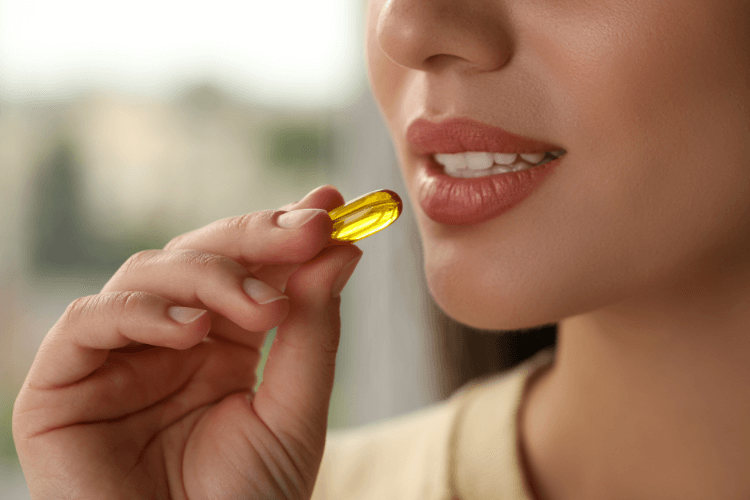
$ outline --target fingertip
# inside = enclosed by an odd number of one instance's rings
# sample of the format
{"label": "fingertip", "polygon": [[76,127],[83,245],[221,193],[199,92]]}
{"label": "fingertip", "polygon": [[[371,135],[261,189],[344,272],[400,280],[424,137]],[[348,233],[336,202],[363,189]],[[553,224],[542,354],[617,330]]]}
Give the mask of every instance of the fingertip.
{"label": "fingertip", "polygon": [[207,313],[207,310],[180,306],[172,306],[168,308],[168,314],[175,322],[182,324],[187,324],[191,323]]}
{"label": "fingertip", "polygon": [[[312,213],[303,208],[298,208],[293,211],[279,214],[274,222],[279,227],[280,235],[283,240],[284,253],[288,256],[285,261],[289,263],[300,263],[308,261],[320,253],[326,246],[330,239],[333,229],[333,222],[327,212],[319,209]],[[303,224],[296,227],[284,227],[284,224],[298,222],[303,219]]]}
{"label": "fingertip", "polygon": [[[300,268],[288,281],[286,293],[293,301],[306,303],[311,306],[316,303],[318,308],[337,296],[335,287],[343,288],[356,267],[357,263],[363,254],[362,250],[356,246],[351,244],[344,246],[331,246],[323,250],[312,260]],[[337,282],[338,277],[347,273],[348,276],[341,278],[341,282]]]}
{"label": "fingertip", "polygon": [[301,208],[281,213],[276,216],[276,225],[283,229],[298,229],[310,222],[315,218],[324,215],[330,219],[330,218],[325,210],[317,208]]}
{"label": "fingertip", "polygon": [[345,199],[339,191],[332,187],[332,191],[328,192],[325,198],[321,200],[321,204],[328,212],[345,204]]}
{"label": "fingertip", "polygon": [[265,305],[282,300],[288,300],[287,296],[277,289],[263,281],[253,276],[249,276],[243,280],[242,287],[246,294],[258,305]]}
{"label": "fingertip", "polygon": [[294,205],[294,208],[321,208],[327,211],[332,210],[344,204],[344,198],[335,186],[327,184],[314,189],[310,192],[301,200]]}
{"label": "fingertip", "polygon": [[178,327],[169,338],[164,342],[169,347],[181,350],[190,348],[196,345],[205,339],[211,328],[211,320],[207,310],[178,306],[172,306],[168,308],[167,312],[173,323]]}
{"label": "fingertip", "polygon": [[250,316],[240,317],[232,320],[243,329],[249,332],[259,332],[271,330],[283,322],[288,315],[290,306],[289,301],[286,297],[282,300],[277,300],[261,305],[255,306],[255,312]]}
{"label": "fingertip", "polygon": [[362,257],[363,253],[362,249],[353,243],[348,243],[347,245],[337,246],[332,246],[330,252],[336,252],[337,254],[336,258],[339,262],[341,266],[343,266],[349,263],[356,258]]}
{"label": "fingertip", "polygon": [[354,256],[353,258],[342,267],[333,283],[331,290],[331,298],[338,298],[354,272],[358,263],[361,259],[363,253],[358,248],[359,254]]}

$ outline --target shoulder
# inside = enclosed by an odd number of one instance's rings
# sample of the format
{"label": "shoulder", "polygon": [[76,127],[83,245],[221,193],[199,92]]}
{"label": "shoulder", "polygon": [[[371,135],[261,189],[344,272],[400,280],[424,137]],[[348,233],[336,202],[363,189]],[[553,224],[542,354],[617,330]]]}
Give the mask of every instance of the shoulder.
{"label": "shoulder", "polygon": [[[520,390],[530,370],[526,362],[513,370],[473,381],[461,388],[447,400],[409,414],[349,430],[329,432],[324,455],[313,494],[313,500],[363,499],[390,499],[449,500],[456,494],[455,475],[471,465],[464,460],[466,445],[474,445],[486,433],[502,432],[505,437],[513,438],[513,415]],[[474,426],[472,422],[477,409],[477,401],[487,399],[494,401],[493,410],[500,413],[508,424],[497,427],[498,421],[494,421],[492,427]],[[548,358],[537,356],[530,366],[536,366]],[[505,446],[512,451],[513,447],[506,441]]]}

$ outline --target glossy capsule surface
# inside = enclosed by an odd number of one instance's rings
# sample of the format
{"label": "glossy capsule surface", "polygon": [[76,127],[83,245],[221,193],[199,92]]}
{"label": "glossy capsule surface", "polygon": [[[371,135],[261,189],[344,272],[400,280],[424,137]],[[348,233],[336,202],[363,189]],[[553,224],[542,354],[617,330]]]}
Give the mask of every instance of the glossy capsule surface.
{"label": "glossy capsule surface", "polygon": [[352,243],[371,235],[392,224],[401,214],[403,206],[401,199],[395,192],[388,190],[379,190],[361,196],[347,203],[328,212],[333,222],[333,229],[331,237],[332,243]]}

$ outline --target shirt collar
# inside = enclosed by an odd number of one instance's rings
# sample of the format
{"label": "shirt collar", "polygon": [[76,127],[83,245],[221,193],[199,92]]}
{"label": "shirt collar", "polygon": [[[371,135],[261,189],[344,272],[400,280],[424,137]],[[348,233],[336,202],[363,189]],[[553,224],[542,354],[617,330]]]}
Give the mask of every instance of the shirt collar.
{"label": "shirt collar", "polygon": [[539,352],[509,372],[471,382],[459,391],[461,397],[466,398],[457,419],[453,438],[452,455],[449,465],[450,474],[453,478],[455,494],[461,500],[533,500],[529,492],[521,463],[517,418],[526,383],[536,371],[551,363],[554,358],[554,349],[549,348]]}

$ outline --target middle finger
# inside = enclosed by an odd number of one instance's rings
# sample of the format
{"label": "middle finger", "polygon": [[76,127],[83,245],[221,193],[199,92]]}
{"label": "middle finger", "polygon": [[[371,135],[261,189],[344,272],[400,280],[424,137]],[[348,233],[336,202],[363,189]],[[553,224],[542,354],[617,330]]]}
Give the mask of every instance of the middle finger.
{"label": "middle finger", "polygon": [[224,256],[209,254],[194,250],[150,250],[136,254],[128,260],[104,287],[103,292],[137,290],[151,293],[185,306],[208,309],[226,318],[246,331],[263,332],[277,326],[286,316],[289,307],[287,296],[250,274],[242,265]]}

